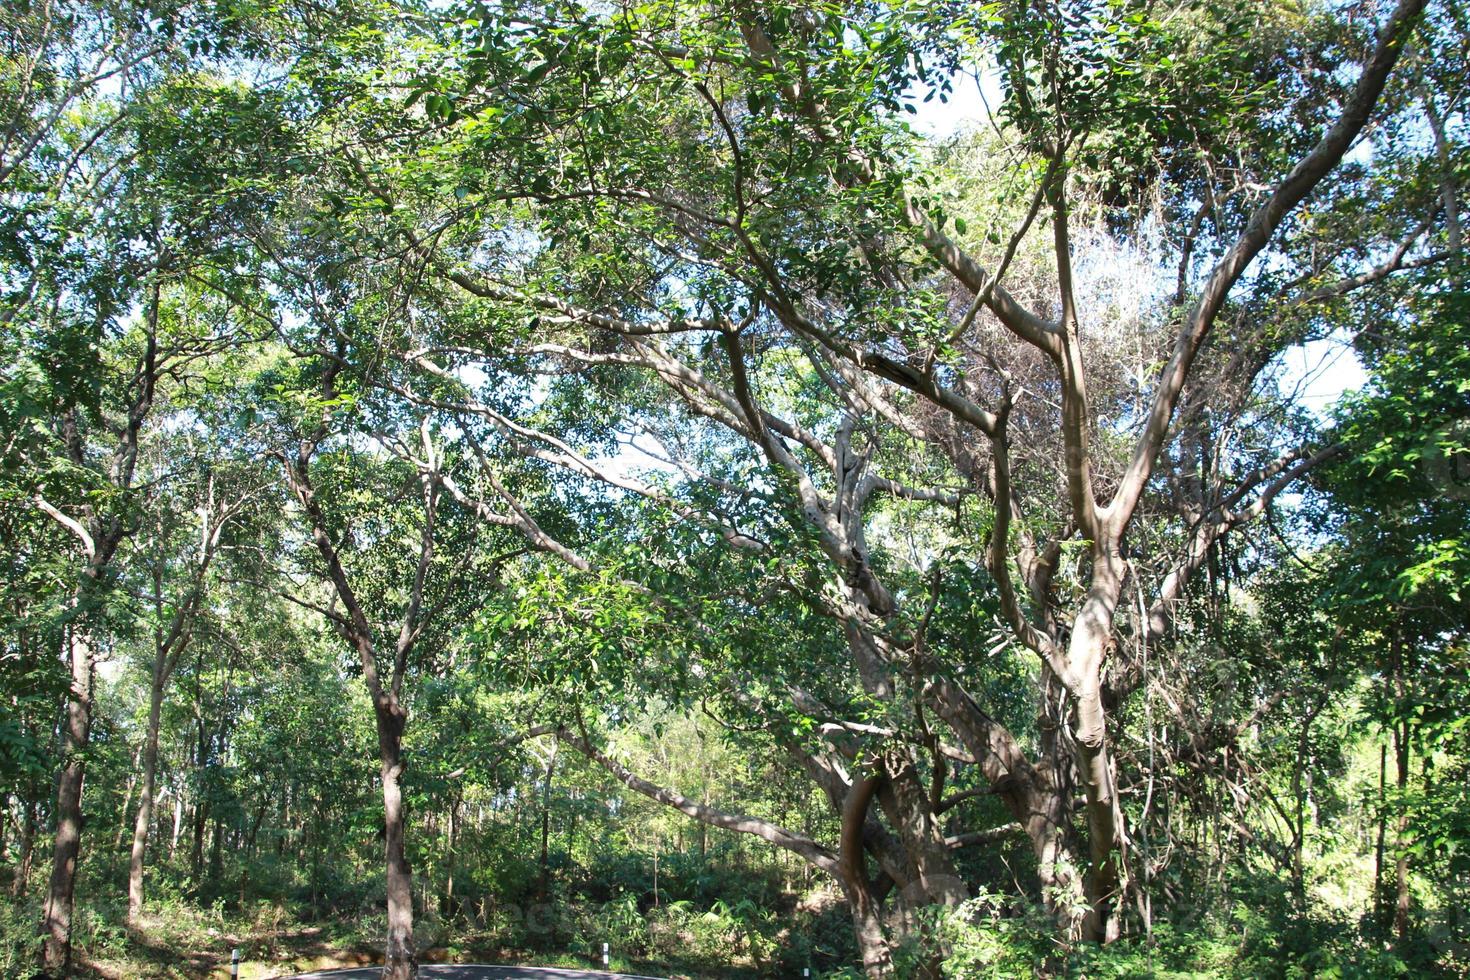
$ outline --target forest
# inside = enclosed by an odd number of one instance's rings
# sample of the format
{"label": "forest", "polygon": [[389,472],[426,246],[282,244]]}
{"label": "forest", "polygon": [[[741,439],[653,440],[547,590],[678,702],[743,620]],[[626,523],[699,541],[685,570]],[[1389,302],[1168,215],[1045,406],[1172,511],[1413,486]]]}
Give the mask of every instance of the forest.
{"label": "forest", "polygon": [[267,977],[356,965],[406,980],[445,962],[555,966],[681,978],[1470,977],[1470,264],[1464,245],[1470,162],[1470,9],[1457,0],[93,0],[6,0],[0,27],[0,977],[209,977]]}

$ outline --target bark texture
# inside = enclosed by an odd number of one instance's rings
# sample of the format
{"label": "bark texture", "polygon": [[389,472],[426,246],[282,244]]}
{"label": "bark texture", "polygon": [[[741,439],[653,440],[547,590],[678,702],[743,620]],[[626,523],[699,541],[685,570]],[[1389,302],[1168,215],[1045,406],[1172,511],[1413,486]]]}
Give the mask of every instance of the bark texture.
{"label": "bark texture", "polygon": [[155,662],[150,695],[150,707],[143,751],[140,795],[130,852],[128,884],[128,918],[136,923],[144,907],[144,874],[145,854],[155,798],[158,748],[163,686],[159,673],[159,663]]}
{"label": "bark texture", "polygon": [[77,868],[80,857],[83,819],[82,802],[86,752],[89,745],[93,703],[92,691],[95,668],[95,653],[90,636],[84,630],[73,628],[69,640],[71,687],[63,730],[64,763],[59,777],[56,806],[57,827],[53,855],[53,864],[41,923],[43,968],[57,975],[63,975],[70,970],[71,951],[70,938]]}
{"label": "bark texture", "polygon": [[387,899],[387,932],[385,950],[384,980],[407,980],[416,974],[418,963],[413,939],[412,876],[405,849],[405,819],[401,790],[403,767],[401,744],[406,715],[399,704],[385,700],[375,705],[380,750],[384,808],[386,885]]}

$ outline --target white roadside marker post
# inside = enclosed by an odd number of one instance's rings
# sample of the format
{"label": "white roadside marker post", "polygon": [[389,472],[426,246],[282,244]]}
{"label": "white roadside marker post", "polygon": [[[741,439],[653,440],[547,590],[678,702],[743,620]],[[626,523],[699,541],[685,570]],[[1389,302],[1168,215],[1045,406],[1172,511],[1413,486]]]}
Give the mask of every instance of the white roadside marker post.
{"label": "white roadside marker post", "polygon": [[606,968],[610,965],[609,953],[609,944],[605,941],[602,945],[602,965]]}
{"label": "white roadside marker post", "polygon": [[231,980],[238,980],[240,967],[240,956],[241,952],[238,947],[232,950],[231,965],[231,973],[230,971]]}

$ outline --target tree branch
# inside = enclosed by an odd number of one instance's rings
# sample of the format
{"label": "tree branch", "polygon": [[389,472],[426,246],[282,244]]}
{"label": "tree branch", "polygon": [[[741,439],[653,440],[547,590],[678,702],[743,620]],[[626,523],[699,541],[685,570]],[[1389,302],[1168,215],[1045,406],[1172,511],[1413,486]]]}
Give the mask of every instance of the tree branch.
{"label": "tree branch", "polygon": [[557,738],[573,747],[606,770],[631,790],[708,825],[758,837],[797,855],[821,870],[838,877],[843,873],[840,862],[831,850],[813,840],[756,817],[728,812],[695,801],[640,777],[618,762],[597,749],[585,738],[559,726],[556,731]]}
{"label": "tree branch", "polygon": [[1314,148],[1281,181],[1264,204],[1251,217],[1239,238],[1217,263],[1193,309],[1177,335],[1172,356],[1163,371],[1143,429],[1126,472],[1108,509],[1108,519],[1118,528],[1128,523],[1149,479],[1168,432],[1170,420],[1194,360],[1236,281],[1269,241],[1285,217],[1335,168],[1368,121],[1426,0],[1401,0],[1379,32],[1377,42],[1343,111]]}

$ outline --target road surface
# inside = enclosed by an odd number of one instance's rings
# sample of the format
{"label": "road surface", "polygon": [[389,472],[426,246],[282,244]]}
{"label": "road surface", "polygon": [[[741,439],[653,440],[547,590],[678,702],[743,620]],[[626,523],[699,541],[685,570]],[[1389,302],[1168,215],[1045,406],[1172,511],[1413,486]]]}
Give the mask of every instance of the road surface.
{"label": "road surface", "polygon": [[[419,968],[419,977],[423,980],[657,980],[652,978],[621,974],[553,968],[467,965],[424,965]],[[297,975],[281,980],[377,980],[381,975],[381,966],[321,971]]]}

